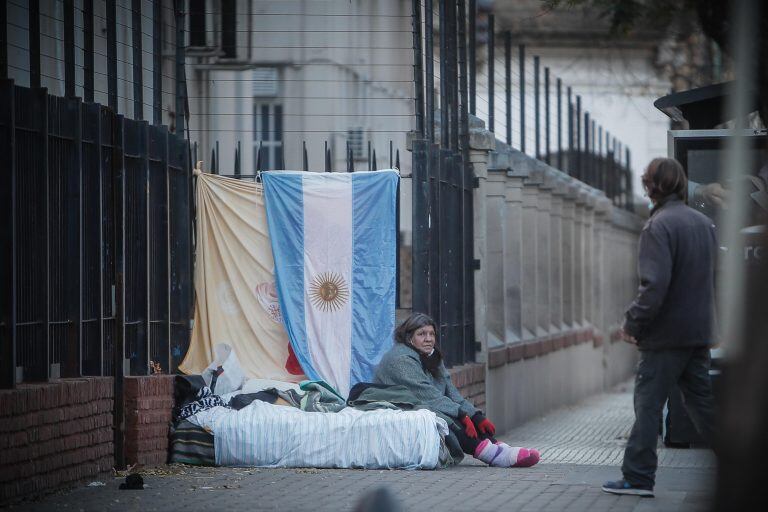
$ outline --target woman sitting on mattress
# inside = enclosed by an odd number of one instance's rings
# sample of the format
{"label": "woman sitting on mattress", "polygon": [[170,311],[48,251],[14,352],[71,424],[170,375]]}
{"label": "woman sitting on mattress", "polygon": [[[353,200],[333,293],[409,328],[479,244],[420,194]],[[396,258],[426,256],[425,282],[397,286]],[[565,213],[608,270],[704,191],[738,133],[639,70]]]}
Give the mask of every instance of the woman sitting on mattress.
{"label": "woman sitting on mattress", "polygon": [[434,321],[427,315],[413,312],[394,332],[395,345],[382,359],[375,372],[375,383],[387,385],[404,385],[430,410],[452,420],[449,424],[451,431],[457,438],[462,451],[494,467],[528,467],[538,463],[540,456],[537,450],[510,446],[493,438],[496,426],[463,397],[452,383],[436,341],[436,330]]}

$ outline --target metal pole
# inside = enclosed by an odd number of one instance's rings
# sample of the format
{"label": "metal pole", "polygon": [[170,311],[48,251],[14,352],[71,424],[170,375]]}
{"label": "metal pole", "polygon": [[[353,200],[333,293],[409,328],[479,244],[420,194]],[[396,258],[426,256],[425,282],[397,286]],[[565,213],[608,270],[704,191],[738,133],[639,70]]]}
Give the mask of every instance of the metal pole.
{"label": "metal pole", "polygon": [[427,140],[432,144],[434,140],[434,56],[433,27],[433,4],[432,0],[424,0],[425,6],[425,40],[426,52],[425,56],[426,72],[426,115],[427,115],[425,131]]}
{"label": "metal pole", "polygon": [[448,97],[449,119],[449,138],[450,148],[454,150],[458,150],[459,144],[459,114],[458,69],[457,20],[457,4],[456,0],[448,0],[446,5],[447,37],[448,56],[447,63],[449,71],[448,76],[449,93]]}
{"label": "metal pole", "polygon": [[8,49],[7,42],[8,44],[7,29],[7,6],[3,5],[3,7],[0,11],[0,79],[8,79]]}
{"label": "metal pole", "polygon": [[[64,30],[64,64],[65,86],[65,96],[71,98],[75,96],[75,77],[74,34],[74,7],[73,0],[64,0],[63,4]],[[5,5],[1,8],[6,9]]]}
{"label": "metal pole", "polygon": [[153,4],[153,124],[158,125],[162,125],[162,29],[163,25],[162,20],[162,2],[156,0]]}
{"label": "metal pole", "polygon": [[520,138],[521,142],[520,147],[521,152],[525,153],[526,148],[525,131],[525,98],[525,45],[519,45],[518,50],[519,65],[520,85]]}
{"label": "metal pole", "polygon": [[[30,88],[38,88],[41,86],[40,71],[40,23],[39,0],[30,0],[29,5],[28,17],[29,37],[29,51],[30,83]],[[7,4],[3,7],[7,9]]]}
{"label": "metal pole", "polygon": [[108,106],[116,113],[118,113],[117,80],[117,53],[116,30],[116,2],[106,2],[107,34],[107,76]]}
{"label": "metal pole", "polygon": [[572,91],[570,85],[567,89],[567,98],[568,130],[568,152],[567,163],[568,169],[567,171],[569,175],[574,175],[574,158],[573,154],[574,144],[574,131],[573,114]]}
{"label": "metal pole", "polygon": [[512,122],[511,81],[511,31],[505,31],[505,52],[504,56],[505,60],[505,90],[506,124],[506,142],[511,148],[512,144]]}
{"label": "metal pole", "polygon": [[142,38],[142,15],[141,10],[142,0],[132,0],[132,40],[133,56],[132,60],[133,74],[133,89],[134,119],[139,120],[143,120],[143,91]]}
{"label": "metal pole", "polygon": [[[176,46],[175,50],[176,66],[175,78],[176,86],[176,124],[175,129],[176,133],[180,138],[184,138],[186,94],[185,71],[184,21],[183,0],[178,0],[175,2],[176,36]],[[217,159],[220,154],[217,148]]]}
{"label": "metal pole", "polygon": [[534,123],[535,127],[535,155],[537,159],[540,159],[540,65],[539,56],[534,56],[534,109],[535,119]]}
{"label": "metal pole", "polygon": [[597,138],[598,146],[598,174],[599,178],[598,187],[601,191],[602,189],[605,193],[605,185],[604,164],[605,162],[603,156],[603,130],[601,125],[598,125],[598,134]]}
{"label": "metal pole", "polygon": [[558,169],[562,171],[563,169],[563,163],[562,132],[562,82],[559,77],[556,82],[557,106],[557,127]]}
{"label": "metal pole", "polygon": [[93,17],[93,0],[84,0],[83,3],[83,65],[83,86],[84,102],[94,102],[94,40]]}
{"label": "metal pole", "polygon": [[477,30],[476,23],[476,0],[469,0],[469,81],[469,111],[472,115],[476,115],[476,34]]}
{"label": "metal pole", "polygon": [[545,159],[547,164],[551,164],[550,150],[551,146],[550,129],[550,72],[549,67],[545,67],[544,74],[545,121]]}
{"label": "metal pole", "polygon": [[413,68],[414,76],[415,98],[416,130],[420,136],[424,137],[424,98],[423,79],[422,56],[421,39],[422,41],[421,26],[421,7],[420,0],[412,0],[412,24],[413,40],[414,62]]}
{"label": "metal pole", "polygon": [[490,13],[489,17],[488,40],[488,95],[489,97],[488,128],[490,132],[495,132],[494,126],[495,114],[494,81],[495,69],[494,71],[495,45],[494,26],[495,24],[494,15]]}
{"label": "metal pole", "polygon": [[592,185],[591,176],[591,167],[589,151],[590,145],[590,116],[589,112],[584,112],[584,151],[585,155],[584,162],[584,175],[582,178],[587,184]]}
{"label": "metal pole", "polygon": [[448,101],[449,82],[448,73],[448,54],[447,43],[448,29],[446,21],[446,5],[449,0],[439,0],[438,19],[440,51],[440,94],[441,148],[448,148],[449,144],[449,124]]}
{"label": "metal pole", "polygon": [[576,131],[575,135],[576,151],[576,160],[577,158],[576,169],[577,179],[581,180],[583,177],[581,163],[582,165],[581,153],[582,149],[581,140],[581,97],[577,94],[576,99],[575,127]]}
{"label": "metal pole", "polygon": [[465,0],[458,0],[459,17],[458,20],[458,36],[459,40],[458,51],[460,80],[459,85],[460,107],[460,144],[464,157],[465,165],[468,161],[468,141],[469,139],[468,100],[467,51],[466,41],[467,33],[466,5]]}

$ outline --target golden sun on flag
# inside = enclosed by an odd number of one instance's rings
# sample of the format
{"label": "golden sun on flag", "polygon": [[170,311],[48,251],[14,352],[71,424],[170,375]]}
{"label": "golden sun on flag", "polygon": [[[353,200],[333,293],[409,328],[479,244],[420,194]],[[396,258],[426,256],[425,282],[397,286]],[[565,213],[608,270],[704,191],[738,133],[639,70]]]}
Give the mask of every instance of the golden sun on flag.
{"label": "golden sun on flag", "polygon": [[312,304],[320,310],[325,312],[337,310],[344,306],[349,296],[348,286],[341,275],[333,272],[323,272],[314,277],[310,285],[308,290]]}

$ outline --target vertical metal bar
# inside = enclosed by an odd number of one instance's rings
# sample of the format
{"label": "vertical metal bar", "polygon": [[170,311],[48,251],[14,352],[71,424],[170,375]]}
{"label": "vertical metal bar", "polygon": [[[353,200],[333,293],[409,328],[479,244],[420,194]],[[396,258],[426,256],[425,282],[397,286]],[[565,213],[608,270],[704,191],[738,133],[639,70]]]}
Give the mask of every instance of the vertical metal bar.
{"label": "vertical metal bar", "polygon": [[142,15],[141,10],[142,0],[132,0],[132,20],[131,24],[132,32],[132,43],[133,53],[132,57],[133,87],[134,119],[139,120],[143,120],[143,85],[142,40]]}
{"label": "vertical metal bar", "polygon": [[116,114],[118,111],[117,78],[117,52],[116,29],[116,2],[106,2],[107,44],[107,78],[108,100],[108,105]]}
{"label": "vertical metal bar", "polygon": [[520,92],[520,151],[525,153],[526,149],[526,141],[525,134],[526,136],[525,123],[526,116],[525,109],[525,45],[518,45],[519,72],[520,86],[519,88]]}
{"label": "vertical metal bar", "polygon": [[584,142],[583,175],[582,179],[589,185],[593,185],[591,177],[590,150],[589,152],[590,144],[590,114],[586,110],[584,113]]}
{"label": "vertical metal bar", "polygon": [[308,168],[308,157],[306,145],[306,141],[302,141],[302,157],[303,169],[306,173],[309,169]]}
{"label": "vertical metal bar", "polygon": [[570,86],[567,89],[567,104],[568,126],[568,147],[567,164],[568,168],[567,171],[569,175],[574,176],[574,157],[573,153],[574,145],[574,127],[572,95],[572,90]]}
{"label": "vertical metal bar", "polygon": [[83,0],[83,93],[84,101],[90,103],[94,102],[94,29],[93,0]]}
{"label": "vertical metal bar", "polygon": [[544,150],[545,154],[545,160],[547,164],[551,164],[551,158],[550,154],[551,145],[550,128],[551,124],[550,107],[550,71],[549,67],[545,67],[544,72],[544,89],[545,111],[545,146]]}
{"label": "vertical metal bar", "polygon": [[469,111],[472,115],[476,115],[476,36],[477,32],[476,19],[476,0],[469,0],[469,20],[468,18],[469,31]]}
{"label": "vertical metal bar", "polygon": [[627,147],[625,150],[626,165],[627,171],[627,209],[630,211],[634,211],[633,185],[631,167],[631,156],[630,149]]}
{"label": "vertical metal bar", "polygon": [[447,24],[446,29],[448,57],[447,59],[448,69],[448,78],[449,92],[448,96],[449,122],[449,147],[454,150],[458,150],[459,142],[459,126],[458,61],[457,20],[457,0],[449,0],[446,4],[446,20]]}
{"label": "vertical metal bar", "polygon": [[327,139],[324,143],[324,171],[326,172],[330,172],[330,162],[328,156],[328,144]]}
{"label": "vertical metal bar", "polygon": [[506,121],[506,142],[511,148],[512,144],[512,112],[511,89],[511,32],[506,30],[504,39],[505,39],[504,59],[505,63],[505,93]]}
{"label": "vertical metal bar", "polygon": [[605,180],[604,169],[603,146],[603,130],[601,125],[598,125],[597,146],[598,177],[598,189],[605,191]]}
{"label": "vertical metal bar", "polygon": [[[4,104],[0,112],[0,130],[5,132],[0,141],[6,157],[4,177],[7,181],[6,186],[0,187],[0,204],[3,209],[4,222],[0,223],[0,281],[9,284],[0,288],[0,389],[14,388],[16,383],[15,373],[16,369],[16,314],[17,260],[15,252],[17,248],[16,237],[16,211],[17,175],[15,121],[15,87],[12,80],[1,80],[0,85],[0,99]],[[0,8],[3,12],[1,22],[5,24],[5,5]],[[1,31],[7,30],[2,26]]]}
{"label": "vertical metal bar", "polygon": [[424,0],[425,4],[425,62],[426,68],[425,72],[426,78],[425,97],[426,121],[425,132],[427,140],[431,143],[434,142],[434,67],[433,14],[433,4],[432,0]]}
{"label": "vertical metal bar", "polygon": [[495,22],[494,15],[490,14],[488,17],[488,21],[489,25],[488,30],[488,101],[489,108],[488,115],[488,130],[495,133],[495,91],[494,93],[495,85],[494,81],[495,73],[495,32]]}
{"label": "vertical metal bar", "polygon": [[[176,64],[175,80],[176,90],[176,133],[179,138],[184,138],[185,120],[186,90],[185,67],[184,16],[183,5],[183,1],[179,0],[174,2],[176,26],[175,24],[176,38],[176,46],[175,50]],[[217,147],[217,159],[219,154]]]}
{"label": "vertical metal bar", "polygon": [[68,282],[69,309],[68,316],[71,323],[67,338],[66,354],[62,359],[62,377],[78,377],[82,375],[83,305],[83,215],[82,134],[82,107],[80,98],[73,98],[67,101],[66,117],[71,131],[72,140],[73,159],[66,163],[70,168],[65,171],[68,175],[67,180],[67,203],[69,203],[68,221],[67,252],[70,258],[71,269],[67,276]]}
{"label": "vertical metal bar", "polygon": [[375,146],[372,151],[372,165],[370,171],[374,171],[378,170],[377,163],[376,153]]}
{"label": "vertical metal bar", "polygon": [[582,167],[582,161],[581,154],[582,150],[581,139],[581,99],[580,95],[576,95],[575,129],[576,160],[576,171],[577,179],[581,180],[583,178]]}
{"label": "vertical metal bar", "polygon": [[467,33],[466,4],[465,0],[459,0],[458,5],[459,12],[458,25],[458,35],[459,41],[458,52],[460,79],[459,85],[460,119],[460,143],[461,149],[464,154],[464,159],[465,165],[468,161],[468,144],[469,136],[468,103],[467,48],[466,41]]}
{"label": "vertical metal bar", "polygon": [[556,82],[557,106],[557,141],[558,169],[562,171],[563,169],[563,157],[562,134],[562,81],[559,77]]}
{"label": "vertical metal bar", "polygon": [[36,371],[35,380],[48,380],[50,376],[50,365],[51,355],[50,350],[51,328],[50,320],[51,286],[51,237],[50,228],[51,206],[51,188],[50,181],[51,171],[49,165],[50,160],[49,155],[50,149],[49,132],[49,120],[50,114],[48,106],[48,96],[46,87],[35,90],[36,96],[35,101],[37,111],[34,116],[38,121],[37,129],[42,144],[39,155],[41,166],[44,170],[44,196],[45,204],[44,208],[45,238],[44,246],[45,276],[44,280],[45,284],[44,313],[43,312],[45,339],[45,347],[42,360]]}
{"label": "vertical metal bar", "polygon": [[39,88],[41,85],[40,60],[40,23],[39,0],[30,0],[28,13],[29,41],[29,52],[30,88]]}
{"label": "vertical metal bar", "polygon": [[389,169],[393,169],[393,142],[390,138],[389,145]]}
{"label": "vertical metal bar", "polygon": [[448,148],[449,142],[449,128],[448,97],[449,82],[448,73],[448,57],[447,40],[448,30],[446,20],[446,5],[449,0],[439,0],[438,17],[440,52],[440,85],[440,118],[441,136],[440,143],[442,148]]}
{"label": "vertical metal bar", "polygon": [[123,116],[113,114],[109,117],[113,120],[112,141],[112,171],[113,181],[112,185],[114,201],[115,253],[115,272],[116,276],[115,297],[116,308],[115,312],[116,328],[113,350],[114,384],[114,447],[115,467],[119,469],[125,467],[125,455],[124,451],[125,437],[125,402],[124,391],[125,369],[125,253],[125,166],[123,149],[125,144]]}
{"label": "vertical metal bar", "polygon": [[367,143],[367,153],[368,171],[372,171],[371,151],[371,142],[370,139]]}
{"label": "vertical metal bar", "polygon": [[74,51],[75,47],[74,42],[74,5],[73,0],[64,0],[63,4],[64,30],[64,67],[65,89],[65,96],[71,98],[75,96],[75,62]]}
{"label": "vertical metal bar", "polygon": [[420,0],[412,0],[412,22],[414,63],[413,68],[414,76],[415,100],[416,130],[420,136],[424,137],[424,94],[421,40],[422,42],[421,25],[421,7]]}
{"label": "vertical metal bar", "polygon": [[540,65],[539,56],[534,56],[534,111],[535,119],[534,123],[535,131],[535,157],[540,160]]}
{"label": "vertical metal bar", "polygon": [[[161,0],[153,2],[153,94],[153,124],[158,125],[162,125],[162,94],[163,90],[162,85],[163,81],[162,76],[162,41],[163,19],[163,9]],[[94,0],[87,0],[91,2]]]}
{"label": "vertical metal bar", "polygon": [[0,8],[0,79],[8,79],[8,50],[7,23],[7,5],[3,4],[2,8]]}
{"label": "vertical metal bar", "polygon": [[591,169],[590,172],[592,174],[593,186],[597,187],[598,183],[597,170],[597,160],[595,152],[596,144],[596,123],[593,117],[591,121],[590,148],[590,165]]}

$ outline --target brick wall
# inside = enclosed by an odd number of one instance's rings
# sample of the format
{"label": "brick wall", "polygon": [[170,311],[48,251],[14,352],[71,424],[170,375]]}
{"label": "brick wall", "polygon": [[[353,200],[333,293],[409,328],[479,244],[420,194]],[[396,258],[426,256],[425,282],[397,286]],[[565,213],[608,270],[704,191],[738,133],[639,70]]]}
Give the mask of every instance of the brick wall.
{"label": "brick wall", "polygon": [[485,411],[485,371],[486,373],[485,365],[481,363],[469,363],[464,365],[454,367],[449,370],[451,376],[451,380],[463,396],[469,400],[474,406]]}
{"label": "brick wall", "polygon": [[172,418],[174,382],[174,375],[154,375],[156,376],[125,377],[125,455],[127,464],[138,464],[146,466],[152,466],[165,464],[168,458],[169,438],[169,429]]}
{"label": "brick wall", "polygon": [[113,467],[113,385],[112,378],[65,379],[57,382],[38,384],[24,384],[13,390],[0,390],[0,503],[50,490],[86,479],[96,478]]}

